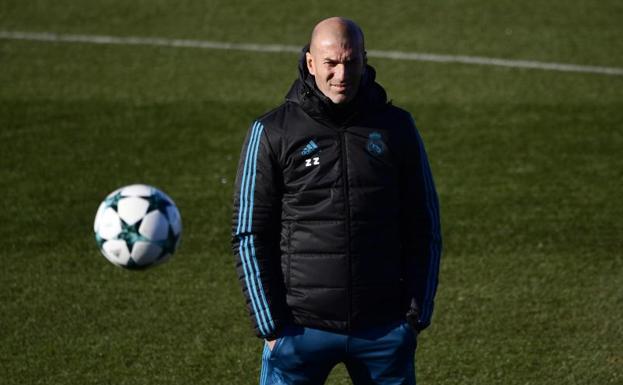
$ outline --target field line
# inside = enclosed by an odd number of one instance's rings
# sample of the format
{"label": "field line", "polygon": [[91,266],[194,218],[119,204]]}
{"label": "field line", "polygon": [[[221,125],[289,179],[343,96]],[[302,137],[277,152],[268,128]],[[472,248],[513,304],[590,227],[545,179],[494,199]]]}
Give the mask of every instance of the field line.
{"label": "field line", "polygon": [[[273,44],[233,43],[199,40],[159,38],[155,37],[114,36],[73,34],[61,34],[46,32],[40,32],[0,31],[0,39],[37,41],[42,42],[102,44],[111,45],[133,45],[194,48],[262,52],[293,53],[300,53],[301,47],[291,45]],[[368,50],[368,57],[409,61],[422,61],[442,63],[455,63],[533,69],[555,71],[587,73],[618,76],[623,76],[623,68],[594,66],[524,60],[515,60],[474,56],[436,54],[398,51],[374,50]]]}

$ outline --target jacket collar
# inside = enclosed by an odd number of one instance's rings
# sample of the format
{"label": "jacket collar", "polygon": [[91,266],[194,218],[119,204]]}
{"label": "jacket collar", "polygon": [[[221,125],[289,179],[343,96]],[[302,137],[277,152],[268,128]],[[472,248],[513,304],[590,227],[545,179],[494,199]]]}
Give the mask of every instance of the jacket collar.
{"label": "jacket collar", "polygon": [[309,45],[306,45],[301,52],[298,65],[299,77],[294,82],[286,96],[286,100],[297,104],[311,117],[322,122],[338,126],[342,126],[352,121],[363,112],[381,108],[387,104],[387,98],[385,90],[375,80],[376,73],[373,67],[367,65],[360,84],[358,93],[353,100],[345,104],[335,104],[316,87],[314,76],[308,72],[305,55],[309,50]]}

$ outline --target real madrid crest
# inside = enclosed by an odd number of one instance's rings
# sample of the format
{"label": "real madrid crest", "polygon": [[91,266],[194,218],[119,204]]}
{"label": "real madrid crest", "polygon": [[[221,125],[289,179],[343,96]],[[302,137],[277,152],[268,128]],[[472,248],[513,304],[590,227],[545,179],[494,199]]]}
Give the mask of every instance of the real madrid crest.
{"label": "real madrid crest", "polygon": [[382,140],[382,136],[379,132],[373,131],[375,132],[370,133],[366,148],[369,153],[376,156],[382,155],[385,151],[386,147],[384,142]]}

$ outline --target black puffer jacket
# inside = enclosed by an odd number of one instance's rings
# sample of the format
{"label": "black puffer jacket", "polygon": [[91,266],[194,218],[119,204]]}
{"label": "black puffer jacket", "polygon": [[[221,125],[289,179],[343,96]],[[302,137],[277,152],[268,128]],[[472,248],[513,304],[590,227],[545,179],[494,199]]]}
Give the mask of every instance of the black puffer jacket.
{"label": "black puffer jacket", "polygon": [[437,197],[423,145],[409,113],[388,103],[384,89],[374,81],[375,75],[373,67],[367,67],[357,97],[346,106],[333,105],[318,89],[301,61],[301,75],[287,95],[286,102],[253,123],[243,146],[235,186],[233,220],[233,247],[239,275],[250,313],[258,335],[267,338],[278,336],[280,324],[289,323],[332,330],[348,331],[403,319],[410,308],[417,308],[417,327],[421,329],[429,324],[436,290],[441,244]]}

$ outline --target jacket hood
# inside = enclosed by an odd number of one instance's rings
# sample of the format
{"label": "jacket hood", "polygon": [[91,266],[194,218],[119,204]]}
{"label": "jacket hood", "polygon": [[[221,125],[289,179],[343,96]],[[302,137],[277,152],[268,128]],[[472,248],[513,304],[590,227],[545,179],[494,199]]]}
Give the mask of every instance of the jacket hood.
{"label": "jacket hood", "polygon": [[292,102],[298,104],[311,117],[317,120],[324,121],[328,121],[338,125],[343,124],[350,120],[357,115],[358,111],[366,111],[383,107],[388,103],[386,93],[382,86],[375,82],[376,73],[373,67],[367,64],[362,77],[358,92],[353,100],[344,104],[335,104],[326,96],[320,91],[316,85],[314,76],[309,73],[306,63],[306,53],[309,52],[309,44],[302,49],[299,59],[298,66],[299,78],[295,80],[286,96],[286,101]]}

